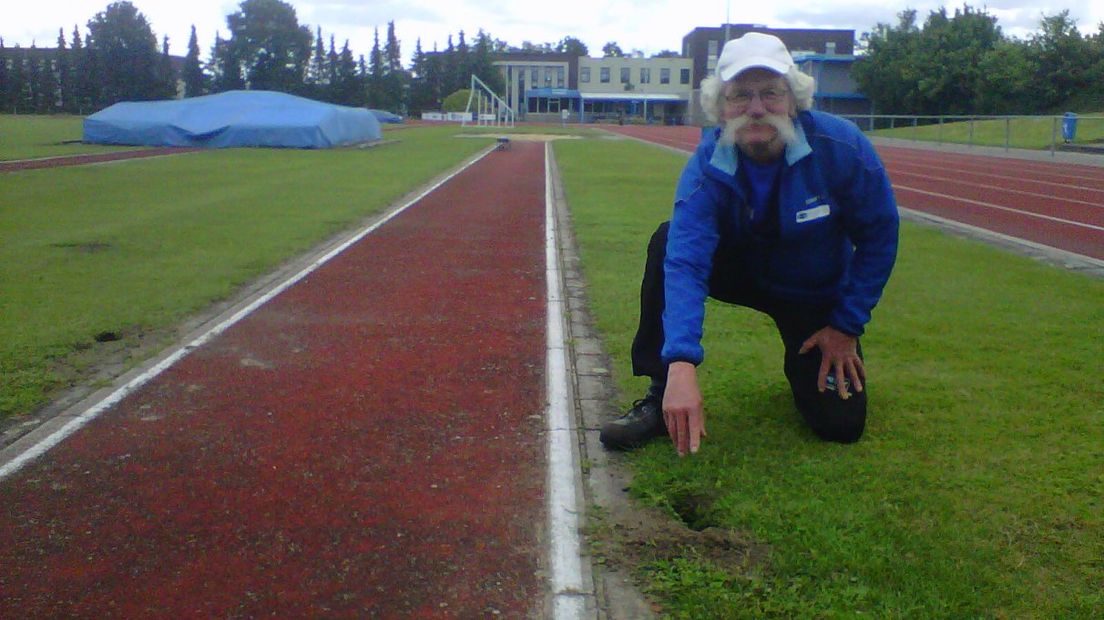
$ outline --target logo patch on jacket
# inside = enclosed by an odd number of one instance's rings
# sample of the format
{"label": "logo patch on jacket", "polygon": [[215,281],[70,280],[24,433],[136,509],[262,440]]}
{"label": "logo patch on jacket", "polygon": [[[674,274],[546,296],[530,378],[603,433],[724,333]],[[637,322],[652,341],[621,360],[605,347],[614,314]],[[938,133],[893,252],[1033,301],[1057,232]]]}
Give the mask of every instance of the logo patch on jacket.
{"label": "logo patch on jacket", "polygon": [[830,206],[827,204],[823,204],[812,208],[799,211],[796,214],[796,223],[802,223],[807,222],[827,217],[830,213]]}

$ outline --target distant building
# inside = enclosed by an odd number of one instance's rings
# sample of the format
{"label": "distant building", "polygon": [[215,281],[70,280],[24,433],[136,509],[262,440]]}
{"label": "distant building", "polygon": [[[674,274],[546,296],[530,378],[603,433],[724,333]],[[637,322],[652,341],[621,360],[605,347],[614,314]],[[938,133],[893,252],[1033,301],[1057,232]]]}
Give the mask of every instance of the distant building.
{"label": "distant building", "polygon": [[534,122],[618,122],[683,123],[687,115],[691,91],[692,69],[690,60],[685,58],[592,57],[575,57],[563,54],[507,53],[499,55],[494,63],[501,71],[507,86],[506,100],[519,119]]}

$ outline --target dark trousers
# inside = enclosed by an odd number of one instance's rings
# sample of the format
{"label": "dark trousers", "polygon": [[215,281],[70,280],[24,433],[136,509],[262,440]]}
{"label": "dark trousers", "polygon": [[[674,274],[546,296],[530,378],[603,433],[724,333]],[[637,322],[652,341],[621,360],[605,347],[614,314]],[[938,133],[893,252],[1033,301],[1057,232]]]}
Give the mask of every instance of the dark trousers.
{"label": "dark trousers", "polygon": [[[709,283],[709,296],[726,303],[748,307],[767,314],[774,320],[785,347],[784,371],[790,385],[796,407],[814,432],[825,440],[847,443],[857,441],[863,433],[866,417],[867,394],[850,389],[851,397],[844,401],[834,390],[818,391],[817,381],[821,358],[820,350],[815,348],[802,355],[798,354],[803,341],[826,325],[833,304],[813,304],[783,300],[769,295],[750,278],[733,251],[722,243],[715,256]],[[663,264],[667,240],[668,222],[657,228],[650,241],[641,289],[641,307],[639,327],[632,346],[633,375],[652,377],[654,381],[666,382],[667,368],[660,358],[664,339],[662,317],[665,305]],[[861,344],[858,351],[862,357]]]}

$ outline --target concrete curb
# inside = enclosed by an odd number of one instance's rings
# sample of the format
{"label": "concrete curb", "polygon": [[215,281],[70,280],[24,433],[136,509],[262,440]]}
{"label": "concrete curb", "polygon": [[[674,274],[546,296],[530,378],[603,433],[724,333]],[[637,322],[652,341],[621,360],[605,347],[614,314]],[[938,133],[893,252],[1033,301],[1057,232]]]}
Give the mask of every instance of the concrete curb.
{"label": "concrete curb", "polygon": [[[561,272],[564,282],[563,292],[567,301],[565,333],[572,393],[585,500],[584,511],[592,505],[607,509],[613,506],[625,506],[629,501],[624,492],[632,479],[625,464],[602,448],[598,440],[598,432],[602,422],[615,414],[612,405],[617,402],[617,391],[613,384],[608,356],[595,332],[586,297],[586,285],[583,277],[568,206],[556,163],[552,156],[550,176],[556,211]],[[656,617],[651,607],[633,584],[627,572],[603,566],[590,556],[584,542],[582,552],[585,566],[589,566],[594,588],[593,606],[588,604],[587,613],[600,620],[644,620]]]}

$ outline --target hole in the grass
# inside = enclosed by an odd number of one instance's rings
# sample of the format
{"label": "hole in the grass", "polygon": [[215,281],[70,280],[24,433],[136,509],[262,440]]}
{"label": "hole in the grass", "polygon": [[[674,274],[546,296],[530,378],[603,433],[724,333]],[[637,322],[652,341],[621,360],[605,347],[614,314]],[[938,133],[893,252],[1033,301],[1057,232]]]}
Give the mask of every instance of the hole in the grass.
{"label": "hole in the grass", "polygon": [[693,531],[702,531],[709,528],[719,526],[713,513],[715,498],[704,493],[692,492],[687,491],[676,495],[671,499],[671,507],[685,525]]}
{"label": "hole in the grass", "polygon": [[110,331],[105,331],[99,333],[95,335],[94,339],[98,342],[110,342],[120,340],[120,337],[118,333]]}

